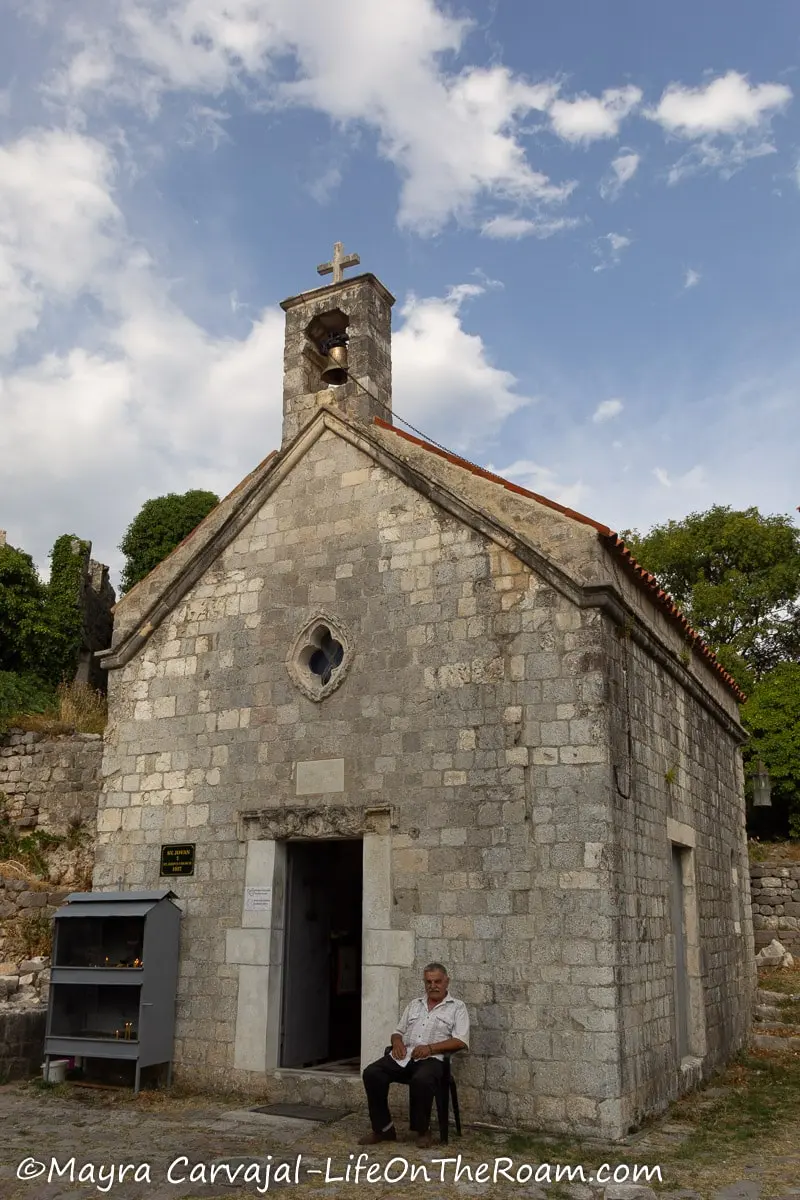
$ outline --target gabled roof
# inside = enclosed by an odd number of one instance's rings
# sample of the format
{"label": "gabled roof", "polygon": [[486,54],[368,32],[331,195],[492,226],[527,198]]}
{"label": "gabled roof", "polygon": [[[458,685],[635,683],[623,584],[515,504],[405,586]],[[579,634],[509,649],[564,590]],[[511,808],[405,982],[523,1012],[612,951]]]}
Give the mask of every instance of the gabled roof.
{"label": "gabled roof", "polygon": [[[327,428],[349,438],[364,451],[379,457],[383,466],[397,472],[405,468],[411,485],[426,491],[435,502],[462,498],[473,514],[481,513],[511,545],[514,538],[523,538],[529,551],[536,552],[542,534],[546,534],[547,546],[539,549],[540,562],[551,556],[553,570],[565,583],[570,579],[581,588],[608,584],[604,553],[591,547],[599,545],[616,561],[655,606],[714,671],[739,702],[746,697],[658,581],[638,564],[621,538],[606,525],[522,487],[376,417],[368,425],[322,404],[314,417],[284,451],[271,453],[217,506],[179,546],[117,604],[113,648],[103,654],[109,667],[120,666],[135,654],[166,615],[214,560],[234,534],[255,512],[313,440]],[[553,515],[545,531],[541,526],[542,508]],[[462,472],[468,472],[473,480],[468,487]]]}
{"label": "gabled roof", "polygon": [[374,417],[375,424],[401,438],[479,477],[489,480],[513,493],[527,497],[573,520],[596,530],[601,543],[617,557],[627,572],[640,588],[647,593],[652,601],[681,631],[684,638],[721,678],[739,701],[747,699],[732,676],[724,668],[710,648],[693,628],[674,600],[659,584],[657,579],[640,565],[619,535],[608,527],[587,516],[513,483],[447,451],[397,428],[380,418]]}

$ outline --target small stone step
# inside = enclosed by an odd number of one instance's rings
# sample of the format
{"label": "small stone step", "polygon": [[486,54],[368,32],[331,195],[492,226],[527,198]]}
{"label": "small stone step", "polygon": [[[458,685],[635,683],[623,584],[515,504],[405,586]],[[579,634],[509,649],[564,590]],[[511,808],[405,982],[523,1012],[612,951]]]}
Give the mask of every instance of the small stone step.
{"label": "small stone step", "polygon": [[760,1003],[772,1005],[776,1004],[800,1002],[800,994],[793,994],[771,991],[758,987],[756,995],[756,1004]]}
{"label": "small stone step", "polygon": [[781,1010],[776,1004],[762,1004],[755,1005],[753,1015],[754,1021],[760,1023],[772,1021],[776,1022],[780,1020]]}
{"label": "small stone step", "polygon": [[800,1030],[797,1036],[782,1036],[766,1033],[751,1033],[750,1044],[753,1048],[777,1052],[800,1052]]}

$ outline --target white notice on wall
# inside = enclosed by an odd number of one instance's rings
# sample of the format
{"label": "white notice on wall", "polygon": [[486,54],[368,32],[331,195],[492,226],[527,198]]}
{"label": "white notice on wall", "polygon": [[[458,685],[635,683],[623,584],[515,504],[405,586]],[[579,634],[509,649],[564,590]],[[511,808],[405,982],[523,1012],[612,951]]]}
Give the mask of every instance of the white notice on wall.
{"label": "white notice on wall", "polygon": [[245,888],[245,910],[255,912],[259,911],[263,912],[272,908],[272,887],[266,887],[264,888]]}

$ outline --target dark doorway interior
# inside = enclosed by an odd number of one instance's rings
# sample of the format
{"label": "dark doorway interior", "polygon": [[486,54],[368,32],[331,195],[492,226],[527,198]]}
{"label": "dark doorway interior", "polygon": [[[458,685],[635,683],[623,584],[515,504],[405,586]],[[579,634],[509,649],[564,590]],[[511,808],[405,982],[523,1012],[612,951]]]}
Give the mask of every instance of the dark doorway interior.
{"label": "dark doorway interior", "polygon": [[287,843],[287,882],[281,1058],[283,1067],[313,1068],[335,1063],[358,1065],[360,1048],[362,905],[362,841],[331,840]]}

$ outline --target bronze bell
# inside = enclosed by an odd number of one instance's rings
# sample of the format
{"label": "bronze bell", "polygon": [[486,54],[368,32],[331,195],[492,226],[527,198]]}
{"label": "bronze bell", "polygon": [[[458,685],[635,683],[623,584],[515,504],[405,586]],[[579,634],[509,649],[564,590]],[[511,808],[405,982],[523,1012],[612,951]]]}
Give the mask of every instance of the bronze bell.
{"label": "bronze bell", "polygon": [[346,334],[338,334],[327,339],[322,348],[327,357],[327,364],[321,375],[321,380],[324,385],[339,386],[347,382],[349,376],[348,367],[348,354],[347,347],[348,339]]}

